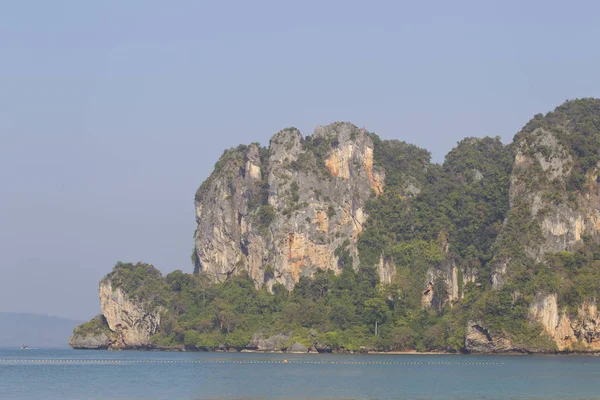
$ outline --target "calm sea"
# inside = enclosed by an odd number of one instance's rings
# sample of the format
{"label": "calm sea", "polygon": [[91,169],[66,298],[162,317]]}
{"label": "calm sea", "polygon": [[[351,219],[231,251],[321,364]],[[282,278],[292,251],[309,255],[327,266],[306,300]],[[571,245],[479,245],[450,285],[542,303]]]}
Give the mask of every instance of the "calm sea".
{"label": "calm sea", "polygon": [[432,355],[304,355],[225,353],[190,353],[79,351],[67,349],[5,349],[0,349],[0,400],[44,400],[87,399],[91,400],[146,399],[190,400],[213,399],[487,399],[600,399],[600,358],[571,356],[496,356]]}

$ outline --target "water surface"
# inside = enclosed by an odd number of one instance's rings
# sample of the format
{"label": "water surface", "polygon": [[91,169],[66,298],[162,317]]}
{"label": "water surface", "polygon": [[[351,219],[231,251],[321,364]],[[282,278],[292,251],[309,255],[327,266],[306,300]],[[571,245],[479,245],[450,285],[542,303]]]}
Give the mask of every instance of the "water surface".
{"label": "water surface", "polygon": [[493,356],[441,355],[289,355],[281,354],[126,352],[90,351],[63,349],[5,349],[0,349],[0,400],[68,400],[72,399],[109,400],[165,399],[180,400],[228,399],[415,399],[423,400],[452,399],[600,399],[600,358],[587,356]]}

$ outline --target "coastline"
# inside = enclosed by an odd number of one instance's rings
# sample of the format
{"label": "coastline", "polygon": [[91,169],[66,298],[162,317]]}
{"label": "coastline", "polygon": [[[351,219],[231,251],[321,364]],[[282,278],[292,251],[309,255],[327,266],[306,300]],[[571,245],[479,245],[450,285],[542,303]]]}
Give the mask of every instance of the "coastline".
{"label": "coastline", "polygon": [[539,352],[460,352],[432,351],[420,352],[415,350],[395,351],[340,351],[318,352],[290,352],[279,350],[236,349],[232,348],[225,348],[208,350],[206,349],[195,349],[187,348],[183,347],[158,348],[154,347],[109,349],[105,348],[71,348],[74,350],[87,350],[124,351],[170,352],[209,353],[240,353],[263,354],[312,355],[318,356],[321,355],[400,355],[423,356],[448,355],[461,356],[469,355],[478,356],[600,356],[600,350],[583,352],[573,351]]}

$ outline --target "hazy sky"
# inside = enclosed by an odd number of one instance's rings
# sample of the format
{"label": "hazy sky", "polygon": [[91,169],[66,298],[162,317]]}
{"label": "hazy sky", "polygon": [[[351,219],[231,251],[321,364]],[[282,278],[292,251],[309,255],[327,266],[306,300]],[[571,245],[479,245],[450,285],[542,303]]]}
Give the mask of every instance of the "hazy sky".
{"label": "hazy sky", "polygon": [[600,10],[597,2],[507,1],[424,1],[420,2],[284,1],[25,1],[1,1],[0,7],[0,311],[35,312],[86,320],[99,312],[97,283],[117,261],[149,261],[166,273],[175,269],[193,271],[189,260],[195,227],[193,201],[195,191],[225,148],[256,141],[267,143],[270,136],[283,127],[296,126],[307,136],[318,125],[340,120],[350,121],[385,138],[397,138],[428,148],[438,162],[464,136],[501,135],[506,143],[536,113],[549,111],[567,99],[600,96],[600,25],[597,20]]}

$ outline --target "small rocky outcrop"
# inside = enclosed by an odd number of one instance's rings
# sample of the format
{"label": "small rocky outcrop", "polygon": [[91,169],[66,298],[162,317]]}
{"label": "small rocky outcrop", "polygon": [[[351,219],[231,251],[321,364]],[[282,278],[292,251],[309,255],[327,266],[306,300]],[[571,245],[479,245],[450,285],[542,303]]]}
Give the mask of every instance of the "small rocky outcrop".
{"label": "small rocky outcrop", "polygon": [[114,285],[111,279],[107,277],[100,282],[99,293],[102,314],[79,326],[75,329],[69,341],[70,347],[78,349],[108,349],[112,350],[131,349],[146,349],[152,347],[150,337],[158,331],[160,325],[162,308],[158,307],[152,307],[139,299],[132,298],[120,287]]}
{"label": "small rocky outcrop", "polygon": [[265,337],[263,333],[255,333],[250,343],[248,344],[247,348],[252,349],[257,351],[272,352],[281,352],[285,350],[289,346],[286,344],[290,341],[291,336],[287,334],[281,333],[276,334],[269,337]]}
{"label": "small rocky outcrop", "polygon": [[302,344],[298,342],[293,342],[286,350],[287,353],[296,353],[300,354],[303,353],[307,353],[309,352],[309,348]]}
{"label": "small rocky outcrop", "polygon": [[514,347],[510,341],[503,337],[492,335],[489,330],[482,323],[475,321],[468,321],[465,339],[465,351],[472,353],[521,353],[525,352],[523,349]]}
{"label": "small rocky outcrop", "polygon": [[112,336],[105,319],[102,315],[98,315],[88,322],[76,327],[69,339],[69,347],[76,349],[106,349],[110,346],[111,342],[110,336]]}
{"label": "small rocky outcrop", "polygon": [[110,338],[103,332],[95,334],[89,334],[83,335],[75,333],[70,337],[69,342],[69,346],[74,349],[92,349],[96,350],[107,349],[110,345]]}

